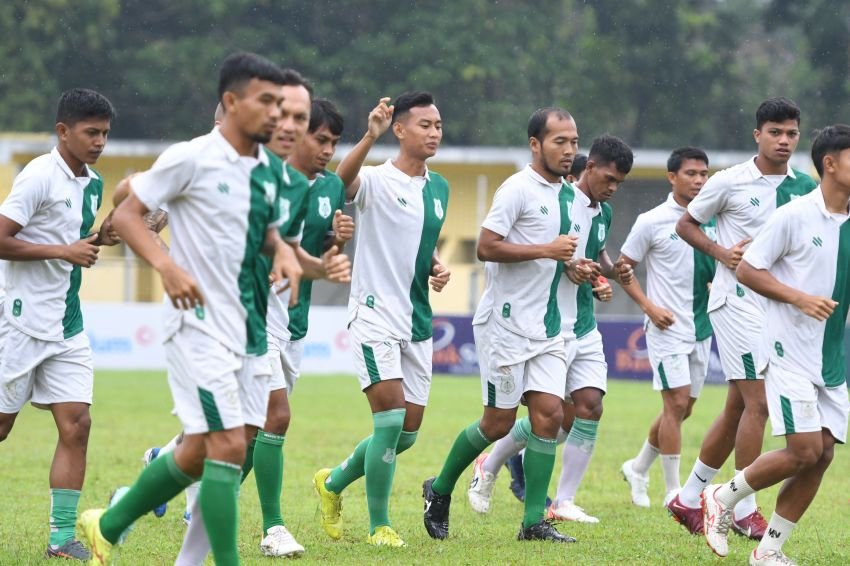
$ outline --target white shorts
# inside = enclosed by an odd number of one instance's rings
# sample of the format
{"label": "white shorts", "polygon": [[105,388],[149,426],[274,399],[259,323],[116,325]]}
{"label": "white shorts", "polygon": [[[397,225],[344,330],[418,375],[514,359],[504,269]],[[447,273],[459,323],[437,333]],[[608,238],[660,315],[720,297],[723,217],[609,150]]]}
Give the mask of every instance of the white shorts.
{"label": "white shorts", "polygon": [[244,356],[234,353],[214,338],[195,328],[184,326],[164,343],[168,372],[168,379],[176,412],[186,434],[200,434],[232,429],[245,425],[260,427],[265,425],[268,401],[268,387],[271,371],[268,360],[265,356]]}
{"label": "white shorts", "polygon": [[647,346],[649,358],[653,373],[653,389],[657,391],[665,391],[682,387],[690,386],[690,398],[697,399],[704,385],[707,373],[711,347],[711,337],[688,345],[692,348],[689,354],[667,354],[664,348],[655,345],[647,335]]}
{"label": "white shorts", "polygon": [[302,361],[304,343],[303,339],[292,341],[276,337],[268,334],[268,351],[267,355],[271,367],[270,392],[287,388],[289,396],[293,392],[294,386],[300,375],[300,369]]}
{"label": "white shorts", "polygon": [[415,342],[388,337],[387,332],[368,322],[355,318],[348,327],[356,370],[362,391],[374,384],[383,380],[401,379],[406,402],[426,407],[430,392],[432,377],[432,364],[433,348],[432,339]]}
{"label": "white shorts", "polygon": [[549,393],[563,399],[565,387],[567,364],[567,342],[560,336],[545,340],[532,340],[507,330],[490,317],[484,324],[473,325],[473,332],[481,373],[482,397],[484,406],[505,409],[511,409],[519,406],[522,395],[528,391]]}
{"label": "white shorts", "polygon": [[576,390],[591,387],[601,390],[604,394],[607,390],[607,363],[604,355],[602,337],[597,328],[589,333],[574,341],[576,345],[575,355],[569,364],[567,372],[565,388],[566,398]]}
{"label": "white shorts", "polygon": [[93,374],[92,353],[87,335],[83,332],[63,341],[46,341],[35,338],[13,327],[4,321],[1,326],[5,327],[0,368],[0,413],[17,414],[28,401],[40,408],[56,403],[74,402],[91,404],[93,392]]}
{"label": "white shorts", "polygon": [[780,436],[796,433],[816,432],[824,429],[828,429],[837,442],[845,444],[850,410],[850,402],[846,383],[832,389],[816,384],[806,377],[791,373],[773,364],[769,364],[765,373],[765,390],[773,435]]}
{"label": "white shorts", "polygon": [[727,303],[717,309],[709,312],[709,316],[717,342],[723,372],[727,381],[736,380],[755,380],[764,378],[757,371],[759,367],[759,354],[761,347],[761,336],[763,328],[764,317],[739,308],[731,303]]}

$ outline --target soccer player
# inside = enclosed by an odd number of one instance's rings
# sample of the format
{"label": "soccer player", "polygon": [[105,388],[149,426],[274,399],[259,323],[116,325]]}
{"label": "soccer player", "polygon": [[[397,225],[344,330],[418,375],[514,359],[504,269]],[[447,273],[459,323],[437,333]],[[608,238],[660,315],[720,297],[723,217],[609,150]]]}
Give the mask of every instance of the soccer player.
{"label": "soccer player", "polygon": [[[564,196],[569,213],[568,233],[578,238],[578,259],[568,262],[558,285],[558,304],[561,311],[561,332],[572,346],[567,354],[569,362],[565,382],[564,417],[556,438],[558,443],[566,443],[562,458],[562,467],[555,501],[548,507],[547,518],[551,520],[597,523],[599,519],[588,514],[574,502],[575,495],[590,462],[602,413],[602,399],[607,388],[607,370],[601,336],[597,329],[593,301],[594,293],[602,300],[610,300],[612,292],[609,282],[598,280],[600,274],[625,284],[631,280],[632,268],[622,260],[612,262],[605,248],[613,213],[608,201],[626,178],[633,164],[633,152],[621,139],[607,135],[593,139],[585,170],[575,186],[567,185]],[[477,460],[468,494],[473,509],[483,513],[488,511],[494,483],[502,464],[528,444],[533,422],[527,417],[517,421],[509,434],[497,442],[491,453]]]}
{"label": "soccer player", "polygon": [[91,267],[96,262],[100,245],[114,245],[118,240],[111,227],[111,215],[96,233],[90,233],[102,201],[103,179],[92,167],[103,151],[116,111],[103,95],[88,89],[75,88],[62,93],[58,105],[55,129],[58,145],[49,153],[32,160],[15,179],[11,192],[0,208],[0,259],[9,260],[6,273],[5,336],[0,370],[0,442],[8,436],[22,407],[29,400],[35,407],[51,411],[59,435],[50,473],[50,534],[45,556],[87,560],[90,554],[74,536],[78,502],[85,477],[93,383],[92,351],[84,331],[79,296],[83,267]]}
{"label": "soccer player", "polygon": [[430,537],[440,539],[448,538],[451,495],[458,478],[489,444],[505,436],[514,424],[521,397],[527,402],[531,423],[525,462],[526,487],[525,512],[517,539],[574,542],[574,538],[562,535],[543,518],[546,492],[554,464],[556,436],[560,427],[568,357],[566,340],[561,334],[558,288],[565,262],[571,260],[576,247],[576,238],[567,236],[569,225],[567,189],[562,177],[568,173],[578,146],[578,133],[575,121],[565,109],[550,107],[536,110],[529,119],[528,134],[533,162],[510,177],[497,190],[490,210],[482,226],[478,246],[478,257],[485,262],[486,285],[473,321],[473,328],[481,372],[484,417],[470,425],[458,435],[437,477],[428,479],[423,483],[424,525]]}
{"label": "soccer player", "polygon": [[[349,305],[349,329],[358,377],[373,414],[373,434],[360,442],[349,457],[336,468],[318,470],[313,479],[320,502],[322,528],[333,539],[342,537],[341,494],[347,485],[364,475],[370,521],[369,545],[397,547],[405,545],[389,521],[388,508],[397,455],[414,445],[429,395],[432,375],[432,315],[427,286],[439,293],[447,283],[451,273],[436,257],[436,246],[447,209],[449,188],[445,179],[428,168],[425,161],[436,154],[442,137],[442,118],[431,93],[416,91],[402,94],[388,107],[389,98],[382,98],[369,115],[368,130],[336,170],[359,213],[358,245],[354,260],[353,280]],[[363,163],[376,140],[390,127],[399,143],[398,155],[379,166],[363,167]]]}
{"label": "soccer player", "polygon": [[[712,330],[706,309],[710,282],[716,269],[714,259],[692,248],[675,233],[675,226],[687,206],[696,196],[708,178],[708,158],[703,149],[684,147],[672,151],[667,163],[667,177],[672,189],[665,202],[638,216],[620,251],[622,259],[633,267],[645,260],[647,273],[647,290],[645,294],[637,279],[622,288],[645,314],[645,333],[649,359],[653,373],[653,389],[662,393],[662,410],[650,427],[649,434],[637,456],[621,465],[621,471],[630,488],[632,502],[639,507],[650,507],[648,492],[650,466],[660,454],[666,494],[664,504],[668,503],[680,488],[679,472],[682,422],[688,417],[702,389],[707,374]],[[715,229],[713,219],[701,227],[713,240]]]}
{"label": "soccer player", "polygon": [[[747,245],[777,208],[794,199],[809,192],[817,185],[809,176],[790,167],[788,162],[799,141],[800,129],[800,109],[787,98],[770,98],[761,103],[756,112],[756,127],[753,134],[759,151],[755,157],[712,175],[677,223],[676,233],[697,250],[714,258],[717,264],[707,308],[718,346],[722,368],[728,384],[726,404],[706,434],[697,460],[682,489],[667,505],[671,515],[694,535],[702,531],[702,516],[699,506],[699,495],[735,449],[735,469],[740,471],[754,461],[761,451],[767,414],[763,379],[756,371],[762,351],[758,337],[764,324],[764,299],[737,281],[734,272]],[[766,522],[756,506],[755,496],[751,495],[737,504],[732,528],[741,535],[760,540],[765,531]],[[716,242],[709,238],[700,226],[716,216]]]}
{"label": "soccer player", "polygon": [[[224,60],[219,79],[219,96],[225,113],[220,127],[187,143],[176,144],[161,155],[151,169],[130,179],[131,193],[116,210],[115,227],[131,247],[158,270],[170,300],[166,305],[166,352],[171,390],[184,433],[184,440],[174,451],[154,459],[122,499],[107,510],[94,509],[82,513],[78,525],[91,546],[93,564],[109,564],[111,551],[122,532],[140,516],[171,498],[202,475],[199,500],[216,564],[238,564],[237,535],[237,498],[242,465],[246,455],[246,435],[264,425],[268,398],[268,369],[265,320],[258,308],[267,300],[254,294],[268,293],[268,284],[257,285],[262,253],[274,254],[272,269],[264,273],[275,283],[288,278],[296,299],[300,269],[293,249],[281,240],[278,230],[286,230],[279,202],[283,193],[283,163],[260,145],[270,140],[281,114],[284,74],[277,66],[254,54],[236,53]],[[169,255],[150,237],[142,216],[167,204],[173,239]]]}
{"label": "soccer player", "polygon": [[843,341],[850,297],[848,275],[850,261],[850,125],[834,125],[817,133],[810,153],[821,180],[820,187],[777,211],[764,225],[737,266],[738,281],[767,299],[761,338],[767,350],[759,371],[764,373],[765,392],[774,436],[785,436],[786,447],[763,454],[726,484],[708,486],[702,496],[706,540],[716,555],[728,555],[727,533],[733,520],[732,511],[742,498],[783,481],[766,534],[748,559],[751,565],[795,565],[781,550],[784,543],[816,495],[823,476],[833,458],[834,444],[845,443],[850,409],[847,392]]}

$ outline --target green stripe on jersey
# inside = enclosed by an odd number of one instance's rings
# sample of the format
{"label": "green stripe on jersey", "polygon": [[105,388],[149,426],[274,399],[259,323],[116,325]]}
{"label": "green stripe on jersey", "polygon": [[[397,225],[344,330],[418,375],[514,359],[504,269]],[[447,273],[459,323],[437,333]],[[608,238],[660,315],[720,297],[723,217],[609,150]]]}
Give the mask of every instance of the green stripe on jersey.
{"label": "green stripe on jersey", "polygon": [[[712,281],[716,268],[716,263],[713,257],[698,251],[694,247],[693,252],[694,271],[693,278],[693,302],[692,306],[694,318],[695,332],[695,340],[700,341],[711,336],[713,331],[707,311],[709,292],[708,284]],[[700,227],[703,229],[716,227],[716,219],[714,217]]]}
{"label": "green stripe on jersey", "polygon": [[[62,323],[64,339],[68,339],[83,331],[83,319],[80,306],[79,291],[81,286],[82,274],[80,265],[73,265],[70,276],[70,282],[65,301],[65,312]],[[92,177],[83,191],[83,202],[81,203],[82,221],[80,229],[80,239],[88,236],[94,224],[96,215],[102,203],[103,181],[99,174],[96,178]]]}
{"label": "green stripe on jersey", "polygon": [[[282,238],[295,238],[300,234],[306,213],[306,200],[309,190],[309,182],[305,176],[287,163],[283,163],[290,180],[288,184],[284,182],[280,196],[280,203],[282,223],[279,230]],[[279,163],[279,158],[275,157]],[[274,156],[268,151],[269,155]]]}
{"label": "green stripe on jersey", "polygon": [[[613,208],[607,203],[600,203],[600,214],[596,215],[592,222],[584,257],[597,261],[601,252],[605,247],[613,216]],[[584,281],[577,290],[577,318],[574,329],[576,337],[581,338],[594,330],[597,326],[594,311],[592,284]]]}
{"label": "green stripe on jersey", "polygon": [[432,258],[446,214],[449,195],[449,186],[446,180],[437,173],[429,172],[429,178],[422,190],[424,210],[422,230],[415,262],[414,274],[409,294],[413,309],[412,316],[412,341],[422,341],[432,337],[433,332],[432,323],[432,311],[430,306],[428,280],[430,275]]}
{"label": "green stripe on jersey", "polygon": [[779,207],[789,202],[794,198],[807,194],[817,187],[817,183],[808,175],[796,169],[793,169],[796,178],[789,177],[788,175],[776,189],[776,206]]}
{"label": "green stripe on jersey", "polygon": [[838,254],[834,287],[832,297],[838,304],[826,322],[822,347],[822,377],[826,387],[836,387],[842,385],[846,381],[845,368],[844,336],[845,328],[845,323],[850,305],[850,257],[850,221],[844,221],[839,230]]}
{"label": "green stripe on jersey", "polygon": [[[547,310],[544,317],[544,324],[546,331],[547,337],[551,338],[560,334],[561,319],[559,306],[557,300],[557,291],[564,268],[563,262],[556,262],[556,267],[553,280],[550,286],[549,298],[547,304]],[[571,185],[563,182],[558,194],[560,218],[560,227],[559,234],[564,235],[568,235],[571,228],[571,220],[569,212],[573,203],[576,189]]]}

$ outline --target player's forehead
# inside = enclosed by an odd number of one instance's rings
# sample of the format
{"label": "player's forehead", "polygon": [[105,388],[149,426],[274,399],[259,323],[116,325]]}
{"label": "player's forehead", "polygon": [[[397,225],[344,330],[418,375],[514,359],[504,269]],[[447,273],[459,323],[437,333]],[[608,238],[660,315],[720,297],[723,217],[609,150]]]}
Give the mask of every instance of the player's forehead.
{"label": "player's forehead", "polygon": [[441,116],[439,110],[434,104],[424,106],[416,106],[409,109],[406,121],[420,122],[418,121],[441,122]]}
{"label": "player's forehead", "polygon": [[766,121],[762,126],[761,131],[771,131],[794,132],[798,132],[800,127],[798,121],[794,119],[790,119],[783,121]]}
{"label": "player's forehead", "polygon": [[266,95],[271,95],[275,97],[280,97],[282,94],[282,86],[270,81],[254,77],[245,83],[238,89],[233,89],[241,92],[242,97],[258,97]]}
{"label": "player's forehead", "polygon": [[687,171],[707,171],[708,167],[705,161],[695,158],[687,158],[683,159],[680,167],[676,173],[683,173]]}
{"label": "player's forehead", "polygon": [[303,85],[286,85],[282,87],[282,93],[283,97],[282,106],[285,108],[296,109],[301,110],[306,108],[308,112],[311,104],[310,93]]}
{"label": "player's forehead", "polygon": [[575,120],[570,117],[565,117],[556,113],[552,113],[547,117],[546,126],[546,139],[553,139],[561,137],[570,139],[578,137],[577,126]]}
{"label": "player's forehead", "polygon": [[327,124],[323,123],[314,131],[308,134],[315,138],[334,139],[338,139],[342,136],[332,133]]}
{"label": "player's forehead", "polygon": [[102,131],[110,130],[111,122],[110,118],[87,117],[89,118],[84,118],[77,121],[69,127],[76,132],[84,132],[93,130]]}

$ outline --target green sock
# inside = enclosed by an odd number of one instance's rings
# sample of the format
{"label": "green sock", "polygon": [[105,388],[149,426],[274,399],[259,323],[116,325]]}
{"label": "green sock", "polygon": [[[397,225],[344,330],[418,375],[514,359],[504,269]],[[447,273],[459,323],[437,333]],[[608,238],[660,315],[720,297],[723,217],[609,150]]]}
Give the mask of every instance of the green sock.
{"label": "green sock", "polygon": [[254,454],[257,437],[256,435],[248,444],[246,450],[246,457],[242,467],[241,473],[240,484],[244,483],[254,466]]}
{"label": "green sock", "polygon": [[74,538],[78,503],[81,491],[77,490],[65,489],[51,489],[51,507],[49,523],[50,527],[49,543],[52,547],[57,548]]}
{"label": "green sock", "polygon": [[107,509],[100,519],[100,529],[105,539],[114,545],[125,530],[137,519],[160,504],[167,502],[196,480],[182,471],[175,463],[173,453],[169,452],[154,459],[142,472],[132,487],[114,506]]}
{"label": "green sock", "polygon": [[388,511],[389,501],[395,469],[396,455],[396,450],[404,420],[406,410],[402,408],[385,411],[373,414],[373,421],[374,425],[372,437],[365,452],[365,471],[367,503],[370,519],[370,534],[374,534],[375,529],[379,526],[390,526]]}
{"label": "green sock", "polygon": [[238,512],[237,503],[241,470],[240,466],[226,462],[206,459],[198,497],[215,564],[222,566],[239,565],[237,540],[238,526]]}
{"label": "green sock", "polygon": [[547,493],[554,465],[557,440],[539,437],[532,433],[529,438],[524,458],[524,475],[526,484],[525,507],[523,522],[523,527],[528,527],[539,522],[543,518]]}
{"label": "green sock", "polygon": [[418,435],[418,431],[409,432],[402,430],[399,439],[396,450],[396,454],[397,456],[401,454],[407,450],[412,447],[416,440]]}
{"label": "green sock", "polygon": [[285,436],[272,434],[261,430],[258,434],[253,456],[256,483],[263,519],[263,534],[267,533],[268,529],[274,526],[283,526],[284,522],[281,513],[281,499],[284,463],[284,457],[283,448]]}
{"label": "green sock", "polygon": [[[334,493],[339,494],[349,485],[361,477],[365,474],[364,467],[366,450],[372,437],[370,436],[361,441],[355,448],[354,452],[344,461],[332,470],[325,485],[328,490]],[[396,451],[397,456],[411,447],[415,442],[418,435],[417,431],[410,432],[402,431],[400,435]]]}
{"label": "green sock", "polygon": [[450,495],[453,490],[458,479],[463,472],[491,443],[481,430],[479,425],[480,421],[476,421],[461,432],[456,439],[445,461],[442,469],[432,485],[432,489],[439,495]]}

